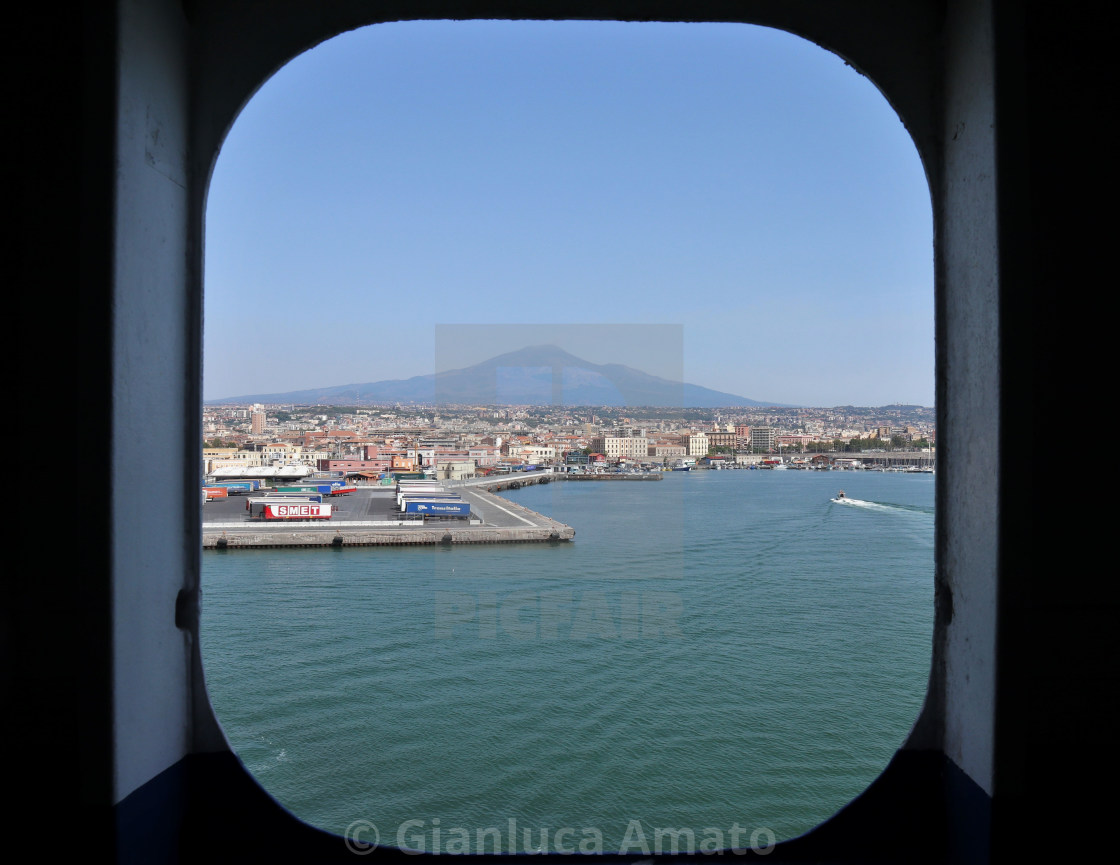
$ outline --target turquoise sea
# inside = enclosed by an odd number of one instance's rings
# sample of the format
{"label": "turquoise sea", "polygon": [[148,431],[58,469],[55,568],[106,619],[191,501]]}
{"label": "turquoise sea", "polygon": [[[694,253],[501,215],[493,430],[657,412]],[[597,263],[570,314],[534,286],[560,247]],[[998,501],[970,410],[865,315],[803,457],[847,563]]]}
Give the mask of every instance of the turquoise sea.
{"label": "turquoise sea", "polygon": [[[446,547],[207,551],[203,556],[202,654],[211,701],[234,750],[262,785],[297,816],[327,830],[439,852],[483,852],[491,849],[639,851],[674,842],[682,848],[751,843],[797,836],[833,814],[871,783],[909,733],[926,693],[933,623],[934,475],[877,472],[699,471],[667,474],[657,483],[596,482],[554,483],[505,493],[510,499],[576,527],[572,543]],[[833,501],[841,486],[851,501]]]}

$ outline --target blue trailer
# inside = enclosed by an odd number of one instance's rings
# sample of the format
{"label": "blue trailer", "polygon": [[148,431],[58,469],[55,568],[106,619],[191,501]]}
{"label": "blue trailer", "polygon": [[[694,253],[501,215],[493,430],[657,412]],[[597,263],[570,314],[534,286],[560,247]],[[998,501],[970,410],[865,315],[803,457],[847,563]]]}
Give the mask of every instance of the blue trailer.
{"label": "blue trailer", "polygon": [[409,500],[404,503],[404,513],[431,516],[441,516],[470,517],[470,503],[462,501],[432,500]]}
{"label": "blue trailer", "polygon": [[216,482],[206,485],[212,488],[223,488],[227,491],[227,495],[246,493],[254,492],[259,489],[259,481],[244,480],[238,481],[226,481]]}

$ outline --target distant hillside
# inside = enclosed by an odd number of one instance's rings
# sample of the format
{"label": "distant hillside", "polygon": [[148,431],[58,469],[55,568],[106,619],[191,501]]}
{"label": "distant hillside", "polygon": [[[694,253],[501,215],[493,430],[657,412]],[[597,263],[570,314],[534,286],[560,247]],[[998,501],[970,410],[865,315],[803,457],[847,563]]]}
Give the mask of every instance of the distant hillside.
{"label": "distant hillside", "polygon": [[697,385],[672,381],[619,364],[593,364],[552,345],[528,347],[498,356],[466,368],[406,379],[359,383],[288,392],[241,395],[207,402],[211,404],[275,403],[368,405],[391,403],[509,405],[541,404],[676,407],[710,407],[780,405],[717,391]]}

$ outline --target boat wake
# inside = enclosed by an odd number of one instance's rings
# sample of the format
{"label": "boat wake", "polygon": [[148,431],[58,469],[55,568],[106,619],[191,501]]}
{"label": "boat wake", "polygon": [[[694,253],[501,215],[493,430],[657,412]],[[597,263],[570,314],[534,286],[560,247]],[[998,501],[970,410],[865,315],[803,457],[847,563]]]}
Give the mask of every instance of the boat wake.
{"label": "boat wake", "polygon": [[835,504],[850,506],[874,511],[891,512],[906,511],[932,514],[932,509],[908,505],[892,504],[856,499],[846,496],[840,497],[833,497],[830,501]]}
{"label": "boat wake", "polygon": [[877,503],[853,498],[847,496],[842,497],[833,497],[830,501],[836,504],[857,507],[866,507],[878,509],[888,509],[888,507]]}

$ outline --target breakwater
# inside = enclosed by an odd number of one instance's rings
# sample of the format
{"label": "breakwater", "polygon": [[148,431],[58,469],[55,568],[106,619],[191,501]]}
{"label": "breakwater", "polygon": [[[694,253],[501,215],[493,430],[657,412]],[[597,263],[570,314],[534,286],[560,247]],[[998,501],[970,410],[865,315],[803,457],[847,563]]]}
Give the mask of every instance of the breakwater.
{"label": "breakwater", "polygon": [[609,474],[536,472],[527,474],[473,479],[457,482],[460,487],[479,487],[491,492],[562,481],[662,481],[662,473],[613,473]]}

